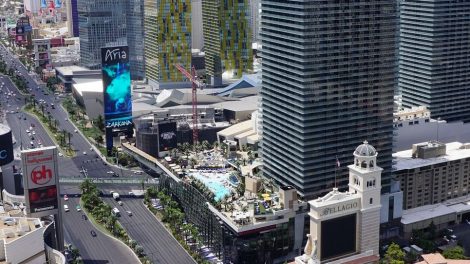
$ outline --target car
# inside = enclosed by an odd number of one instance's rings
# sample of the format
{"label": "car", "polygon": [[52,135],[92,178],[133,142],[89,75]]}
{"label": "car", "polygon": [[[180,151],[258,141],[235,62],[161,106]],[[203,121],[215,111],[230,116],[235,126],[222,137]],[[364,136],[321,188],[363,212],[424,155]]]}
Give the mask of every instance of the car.
{"label": "car", "polygon": [[69,199],[67,195],[64,195],[64,200],[67,201]]}
{"label": "car", "polygon": [[453,229],[447,228],[447,230],[449,233],[453,233]]}
{"label": "car", "polygon": [[114,174],[114,171],[107,171],[107,174]]}
{"label": "car", "polygon": [[32,131],[32,135],[36,135],[35,131]]}
{"label": "car", "polygon": [[86,214],[82,215],[82,217],[84,220],[88,220],[87,216],[85,215]]}
{"label": "car", "polygon": [[116,202],[121,206],[123,206],[123,202],[121,201]]}
{"label": "car", "polygon": [[30,133],[31,132],[27,129],[26,128],[26,133]]}
{"label": "car", "polygon": [[134,171],[134,174],[140,175],[144,172],[141,171]]}
{"label": "car", "polygon": [[114,177],[119,177],[120,175],[116,173],[115,173],[111,176]]}
{"label": "car", "polygon": [[69,208],[68,205],[64,205],[64,210],[65,212],[69,212]]}
{"label": "car", "polygon": [[59,157],[63,157],[63,155],[60,151],[58,154]]}
{"label": "car", "polygon": [[84,150],[83,155],[87,155],[87,154]]}
{"label": "car", "polygon": [[65,121],[68,121],[68,118],[65,118]]}
{"label": "car", "polygon": [[93,152],[93,148],[91,147],[90,146],[90,151]]}
{"label": "car", "polygon": [[97,235],[95,231],[91,230],[90,232],[93,237],[96,237]]}
{"label": "car", "polygon": [[135,194],[131,191],[132,192],[128,192],[128,195],[131,196],[135,196]]}
{"label": "car", "polygon": [[450,238],[453,240],[457,240],[457,236],[455,235],[450,235]]}
{"label": "car", "polygon": [[76,205],[76,209],[79,213],[81,210],[81,206],[80,205]]}
{"label": "car", "polygon": [[27,120],[27,118],[25,117],[23,117],[23,120]]}
{"label": "car", "polygon": [[78,133],[78,130],[76,129],[73,131],[76,133]]}
{"label": "car", "polygon": [[125,212],[129,215],[127,216],[132,216],[132,212],[131,211],[127,211]]}
{"label": "car", "polygon": [[470,220],[468,219],[464,220],[466,221],[466,223],[470,225]]}

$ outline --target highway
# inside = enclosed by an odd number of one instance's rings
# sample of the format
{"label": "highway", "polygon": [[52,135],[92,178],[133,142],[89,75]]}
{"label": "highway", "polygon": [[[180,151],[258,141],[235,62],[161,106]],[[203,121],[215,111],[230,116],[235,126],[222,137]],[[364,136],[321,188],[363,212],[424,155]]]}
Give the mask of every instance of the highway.
{"label": "highway", "polygon": [[[181,246],[166,229],[144,205],[142,199],[128,198],[122,198],[123,204],[121,207],[113,198],[104,198],[105,202],[119,209],[122,215],[119,219],[119,221],[129,234],[129,236],[136,240],[144,249],[144,251],[153,263],[166,264],[172,264],[176,263],[181,264],[192,264],[196,263],[192,258]],[[129,210],[132,212],[132,216],[128,216],[125,211]]]}
{"label": "highway", "polygon": [[[90,232],[93,228],[89,222],[82,219],[76,211],[73,211],[76,201],[69,199],[69,205],[71,210],[68,214],[64,214],[64,229],[66,242],[72,244],[80,250],[80,252],[86,263],[94,263],[98,264],[107,263],[138,263],[130,249],[110,238],[98,232],[98,237],[91,237]],[[36,119],[24,113],[16,113],[17,109],[23,107],[25,102],[24,98],[14,85],[7,77],[1,76],[0,81],[4,83],[1,89],[0,101],[4,112],[8,112],[6,115],[6,119],[17,142],[15,146],[17,154],[21,147],[24,149],[31,146],[31,141],[33,141],[34,147],[38,147],[40,142],[43,146],[49,146],[54,144],[50,137]],[[30,92],[35,95],[37,100],[43,99],[50,105],[51,101],[58,106],[59,104],[53,96],[45,96],[42,91],[38,90],[33,80],[17,60],[12,58],[10,54],[0,45],[0,52],[9,65],[15,65],[22,75],[28,79]],[[79,171],[77,164],[82,164],[84,159],[79,156],[71,159],[64,157],[59,157],[59,172],[61,177],[84,177]],[[53,109],[46,107],[44,111],[50,111],[52,115],[60,120],[62,115],[64,121],[59,121],[59,127],[68,131],[75,131],[69,121],[65,121],[66,112],[60,107]],[[76,133],[72,138],[72,144],[82,150],[89,149],[90,145],[80,134]],[[111,177],[105,171],[109,171],[112,166],[106,166],[101,162],[102,166],[98,169],[90,168],[90,176]],[[31,125],[35,131],[34,135],[26,133],[26,129],[30,130]],[[15,96],[6,97],[5,92],[15,94]],[[19,165],[18,160],[12,164]],[[92,164],[85,163],[85,167]],[[62,213],[64,208],[60,208]],[[117,171],[121,170],[113,169]]]}
{"label": "highway", "polygon": [[[61,211],[64,221],[64,233],[66,241],[74,241],[73,245],[79,249],[85,264],[95,264],[114,263],[118,264],[125,263],[140,263],[137,257],[131,253],[129,248],[122,243],[102,233],[92,225],[89,220],[85,220],[83,211],[79,212],[74,208],[79,203],[79,198],[69,198],[68,202],[62,199],[62,204],[67,204],[70,210],[69,212],[65,212],[62,205]],[[96,234],[96,238],[91,235],[92,229]]]}
{"label": "highway", "polygon": [[[86,169],[88,177],[98,178],[113,177],[106,172],[111,171],[131,178],[134,174],[128,170],[117,168],[107,164],[90,151],[91,146],[80,133],[75,133],[75,128],[68,120],[68,115],[60,105],[60,100],[52,95],[46,95],[42,88],[38,88],[35,82],[24,67],[0,44],[0,51],[8,65],[14,65],[21,75],[25,76],[29,83],[29,89],[38,101],[43,100],[49,105],[53,102],[56,106],[54,110],[46,106],[45,111],[51,112],[52,116],[57,119],[59,128],[72,133],[71,143],[77,155],[71,159],[64,157],[60,157],[59,173],[61,177],[85,177],[79,170]],[[130,237],[136,240],[144,249],[149,258],[155,263],[189,263],[195,263],[188,253],[184,250],[165,228],[144,206],[141,199],[135,198],[123,198],[125,202],[123,209],[131,210],[134,216],[130,217],[125,214],[119,219],[128,232]],[[127,248],[100,233],[96,237],[92,237],[90,232],[93,228],[89,222],[81,217],[81,213],[76,212],[75,208],[78,198],[70,198],[68,202],[70,212],[66,213],[60,208],[64,216],[65,241],[71,243],[79,249],[86,263],[138,263]],[[40,141],[43,146],[53,145],[53,141],[49,137],[45,130],[40,126],[37,120],[21,112],[7,114],[7,120],[17,141],[17,145],[29,146],[31,142],[37,147]],[[5,81],[5,88],[10,92],[14,92],[19,99],[10,99],[5,106],[9,111],[13,111],[24,106],[24,98],[10,81],[6,81],[7,77],[2,77]],[[108,194],[110,190],[115,190],[125,194],[141,188],[140,183],[139,186],[99,186],[103,193]],[[78,193],[77,186],[61,186],[61,194]],[[35,133],[33,141],[25,130],[30,128],[33,123]],[[111,198],[104,198],[106,202],[113,204],[116,202]],[[149,175],[143,173],[140,177]]]}
{"label": "highway", "polygon": [[[60,129],[71,133],[71,144],[76,154],[71,160],[79,170],[67,170],[71,167],[68,163],[64,174],[61,174],[62,177],[77,177],[82,176],[79,171],[85,169],[89,177],[112,177],[106,172],[111,171],[122,176],[130,176],[134,173],[126,169],[117,168],[114,166],[110,166],[105,162],[99,160],[98,153],[91,151],[92,147],[88,141],[79,133],[74,132],[76,129],[69,119],[68,114],[60,105],[60,99],[51,94],[47,91],[36,84],[34,80],[18,60],[12,56],[10,52],[0,45],[0,52],[7,64],[14,65],[19,73],[26,78],[29,84],[29,91],[34,96],[37,101],[44,100],[45,104],[45,112],[50,112],[53,117],[58,121],[58,125]],[[20,109],[24,104],[24,98],[14,85],[9,81],[5,81],[5,86],[8,86],[8,90],[14,92],[19,99],[7,99],[2,96],[3,100],[7,100],[12,105],[7,109],[10,111],[16,111],[18,106]],[[48,144],[52,144],[52,141],[43,141],[47,135],[42,134],[37,137],[45,147]],[[26,131],[30,117],[26,115],[27,119],[22,128],[22,136],[26,135]],[[51,103],[55,104],[55,110],[50,107]],[[16,130],[13,135],[18,135]],[[16,116],[19,114],[7,114]],[[9,78],[1,77],[4,80]],[[16,140],[20,143],[20,138]],[[29,146],[30,141],[26,142]],[[28,137],[22,140],[24,142]]]}

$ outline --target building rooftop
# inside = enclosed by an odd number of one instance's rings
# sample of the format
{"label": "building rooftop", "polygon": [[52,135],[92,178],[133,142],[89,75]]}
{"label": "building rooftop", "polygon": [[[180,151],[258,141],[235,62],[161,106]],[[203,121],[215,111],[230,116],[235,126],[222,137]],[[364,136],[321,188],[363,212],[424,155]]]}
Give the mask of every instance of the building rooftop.
{"label": "building rooftop", "polygon": [[102,80],[93,80],[95,81],[79,83],[73,84],[73,85],[75,89],[79,94],[81,96],[83,96],[83,92],[93,92],[102,93],[103,89],[103,84]]}
{"label": "building rooftop", "polygon": [[[437,157],[424,159],[418,158],[412,158],[412,148],[404,151],[397,152],[392,155],[395,163],[394,170],[397,171],[408,169],[412,169],[441,163],[456,160],[458,160],[470,157],[470,146],[468,143],[464,144],[457,142],[446,143],[446,155],[441,156]],[[467,146],[468,144],[469,148],[460,148]]]}
{"label": "building rooftop", "polygon": [[60,73],[60,74],[65,75],[73,75],[73,72],[76,71],[86,71],[90,70],[88,69],[87,68],[75,65],[70,66],[57,67],[54,69]]}
{"label": "building rooftop", "polygon": [[434,204],[432,205],[428,205],[415,208],[403,211],[403,214],[401,219],[401,223],[405,225],[410,224],[437,217],[450,214],[454,214],[455,210],[445,205],[441,204]]}
{"label": "building rooftop", "polygon": [[469,260],[461,260],[447,259],[443,257],[440,253],[433,253],[429,254],[424,254],[420,256],[423,258],[423,261],[418,262],[415,264],[469,264],[470,262]]}

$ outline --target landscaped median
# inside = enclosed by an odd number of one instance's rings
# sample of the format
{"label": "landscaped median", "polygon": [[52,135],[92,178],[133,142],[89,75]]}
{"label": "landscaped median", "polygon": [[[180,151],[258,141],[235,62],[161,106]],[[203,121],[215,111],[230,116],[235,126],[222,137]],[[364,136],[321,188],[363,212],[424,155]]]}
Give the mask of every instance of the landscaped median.
{"label": "landscaped median", "polygon": [[108,162],[112,164],[116,164],[116,158],[117,156],[119,165],[129,168],[135,168],[139,167],[137,161],[131,156],[121,152],[118,152],[116,148],[113,148],[112,152],[109,156],[104,145],[104,139],[103,137],[105,133],[104,123],[104,119],[101,115],[93,120],[89,120],[85,113],[71,98],[67,98],[62,102],[62,106],[67,113],[69,114],[70,120],[74,125],[91,144],[95,145],[97,149],[101,152],[102,156],[105,157]]}
{"label": "landscaped median", "polygon": [[[146,190],[145,195],[144,202],[148,209],[162,222],[163,222],[165,227],[170,230],[173,236],[180,244],[191,256],[198,264],[211,264],[202,258],[198,251],[202,242],[198,229],[192,224],[186,223],[184,214],[175,201],[171,200],[171,197],[161,191],[159,192],[155,187],[151,187]],[[152,199],[158,199],[162,206],[162,210],[158,210],[152,206]]]}
{"label": "landscaped median", "polygon": [[131,248],[139,258],[142,264],[151,264],[152,262],[146,257],[142,246],[137,245],[136,241],[130,238],[125,230],[117,220],[119,219],[112,214],[112,209],[110,205],[103,202],[99,196],[99,192],[95,184],[90,179],[86,179],[79,185],[82,192],[80,203],[83,209],[87,214],[94,225],[102,232],[118,239]]}
{"label": "landscaped median", "polygon": [[62,153],[69,157],[73,157],[76,153],[66,143],[66,136],[64,131],[59,131],[57,122],[49,113],[47,117],[35,107],[35,104],[27,104],[22,110],[32,115],[38,119],[43,126],[46,132],[49,136],[54,142],[54,144],[58,146]]}

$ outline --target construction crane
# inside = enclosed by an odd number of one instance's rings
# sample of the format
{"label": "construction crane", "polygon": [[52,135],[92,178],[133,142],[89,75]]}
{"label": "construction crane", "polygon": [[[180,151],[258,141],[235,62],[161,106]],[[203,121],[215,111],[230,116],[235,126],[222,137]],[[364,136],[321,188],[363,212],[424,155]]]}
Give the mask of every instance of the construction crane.
{"label": "construction crane", "polygon": [[198,141],[198,122],[197,101],[197,88],[203,89],[204,88],[204,84],[198,79],[194,65],[191,69],[191,73],[189,72],[183,67],[179,64],[175,64],[175,66],[192,84],[192,115],[193,129],[192,127],[193,133],[193,144],[196,144]]}

